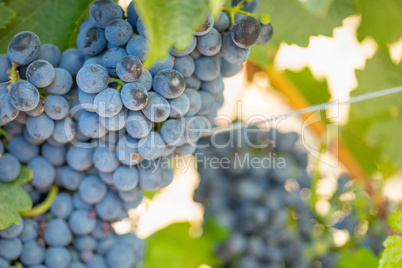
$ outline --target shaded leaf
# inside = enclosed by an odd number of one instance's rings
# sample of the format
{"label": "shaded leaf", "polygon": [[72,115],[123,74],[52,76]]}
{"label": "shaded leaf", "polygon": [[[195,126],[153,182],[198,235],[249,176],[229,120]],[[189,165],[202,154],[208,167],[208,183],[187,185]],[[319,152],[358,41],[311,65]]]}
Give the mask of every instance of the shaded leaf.
{"label": "shaded leaf", "polygon": [[15,11],[8,7],[7,8],[3,2],[0,2],[0,29],[5,29],[7,24],[9,24],[16,14]]}
{"label": "shaded leaf", "polygon": [[354,252],[355,253],[344,252],[340,257],[340,259],[336,266],[336,268],[355,268],[359,267],[370,268],[377,268],[378,266],[378,261],[376,257],[372,251],[370,249],[366,248],[361,248]]}

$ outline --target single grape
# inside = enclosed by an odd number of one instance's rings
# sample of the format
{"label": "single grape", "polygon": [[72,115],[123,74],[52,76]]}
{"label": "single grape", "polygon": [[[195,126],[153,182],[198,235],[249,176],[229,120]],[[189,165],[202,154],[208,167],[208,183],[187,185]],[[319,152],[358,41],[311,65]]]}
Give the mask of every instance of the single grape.
{"label": "single grape", "polygon": [[80,104],[80,106],[78,106],[76,110],[70,112],[73,116],[74,119],[79,120],[84,110],[91,112],[95,112],[94,104],[94,100],[96,96],[96,94],[90,94],[85,92],[80,89],[78,91],[78,100]]}
{"label": "single grape", "polygon": [[133,82],[137,80],[141,75],[142,71],[142,64],[140,60],[137,57],[133,56],[124,56],[117,64],[116,68],[116,72],[119,78],[122,80],[126,82]]}
{"label": "single grape", "polygon": [[100,202],[106,196],[107,190],[107,186],[96,176],[86,176],[81,182],[79,186],[79,193],[82,200],[88,204],[96,204]]}
{"label": "single grape", "polygon": [[70,242],[72,238],[72,235],[68,225],[67,222],[62,219],[54,219],[46,223],[47,224],[46,228],[44,231],[44,239],[47,245],[52,246],[67,246]]}
{"label": "single grape", "polygon": [[177,57],[174,63],[174,69],[178,71],[182,74],[184,78],[188,78],[188,77],[192,76],[195,70],[195,63],[192,57],[188,55],[188,56],[181,57]]}
{"label": "single grape", "polygon": [[47,160],[53,165],[55,166],[59,166],[65,164],[66,160],[66,155],[67,147],[65,146],[56,146],[50,145],[48,141],[47,143],[43,144],[41,148],[41,152],[43,157]]}
{"label": "single grape", "polygon": [[86,236],[81,236],[75,237],[73,245],[75,249],[79,251],[90,250],[94,250],[96,249],[98,245],[98,240],[93,237],[89,235],[84,235]]}
{"label": "single grape", "polygon": [[194,61],[195,60],[201,56],[202,56],[202,55],[196,47],[190,55],[193,57]]}
{"label": "single grape", "polygon": [[105,48],[107,43],[107,40],[105,36],[105,31],[95,26],[91,26],[82,30],[78,35],[76,42],[78,48],[84,55],[88,55],[93,56],[100,54]]}
{"label": "single grape", "polygon": [[83,65],[84,66],[91,64],[95,64],[102,65],[102,60],[103,54],[99,54],[99,55],[91,57],[87,57],[86,56],[85,61]]}
{"label": "single grape", "polygon": [[92,209],[92,206],[88,204],[87,204],[79,197],[79,193],[77,192],[75,192],[73,196],[73,205],[75,209],[83,209],[88,210]]}
{"label": "single grape", "polygon": [[24,224],[24,223],[21,217],[19,219],[19,223],[14,223],[10,226],[4,229],[0,230],[0,236],[2,239],[6,239],[17,238],[23,232]]}
{"label": "single grape", "polygon": [[14,137],[9,141],[8,148],[9,152],[14,156],[18,158],[18,160],[22,162],[22,163],[26,163],[39,154],[39,146],[29,143],[23,136],[19,135]]}
{"label": "single grape", "polygon": [[95,166],[99,171],[104,172],[112,172],[118,168],[119,164],[119,162],[116,156],[115,152],[108,148],[104,147],[100,147],[95,149],[93,156],[93,162]]}
{"label": "single grape", "polygon": [[86,136],[92,138],[98,138],[102,137],[106,135],[108,131],[107,130],[100,122],[99,117],[97,113],[93,113],[86,111],[84,111],[81,116],[78,123],[80,131]]}
{"label": "single grape", "polygon": [[133,2],[131,1],[127,8],[127,20],[131,25],[134,28],[132,29],[136,29],[137,19],[138,21],[138,15],[135,9]]}
{"label": "single grape", "polygon": [[269,24],[261,24],[261,33],[257,42],[258,45],[264,45],[268,43],[272,40],[273,34],[273,28],[271,24],[272,23],[267,23]]}
{"label": "single grape", "polygon": [[30,111],[34,109],[38,105],[40,98],[39,93],[35,86],[28,82],[23,80],[18,80],[9,87],[8,94],[10,102],[15,108],[21,111]]}
{"label": "single grape", "polygon": [[98,27],[102,28],[106,28],[107,24],[113,20],[116,19],[122,19],[123,17],[123,11],[120,6],[116,3],[110,0],[98,0],[91,6],[90,11],[90,15],[93,21]]}
{"label": "single grape", "polygon": [[75,48],[71,48],[66,50],[62,53],[61,59],[59,65],[59,67],[64,69],[68,71],[73,77],[75,77],[80,69],[83,65],[84,61],[84,57],[82,53],[79,50]]}
{"label": "single grape", "polygon": [[259,22],[256,18],[252,16],[247,15],[241,17],[237,20],[235,22],[232,28],[231,35],[233,41],[238,47],[243,48],[248,48],[256,44],[259,39],[261,32],[261,27]]}
{"label": "single grape", "polygon": [[125,166],[121,166],[115,170],[113,174],[113,181],[116,188],[120,191],[130,191],[134,189],[137,186],[138,182],[138,170],[134,167]]}
{"label": "single grape", "polygon": [[73,212],[70,217],[68,222],[71,230],[73,234],[78,235],[87,235],[91,233],[95,230],[96,226],[96,219],[90,216],[90,211],[85,209],[78,209]]}
{"label": "single grape", "polygon": [[125,202],[137,202],[138,200],[142,200],[143,196],[143,195],[142,191],[140,187],[136,187],[133,190],[129,191],[119,191],[118,194],[121,199]]}
{"label": "single grape", "polygon": [[90,260],[86,263],[86,267],[89,268],[107,268],[106,260],[105,260],[103,256],[95,255],[90,258]]}
{"label": "single grape", "polygon": [[130,55],[137,57],[139,60],[144,61],[147,57],[148,50],[149,46],[149,42],[146,38],[141,35],[137,35],[132,37],[129,41],[126,46],[127,53]]}
{"label": "single grape", "polygon": [[222,58],[221,65],[221,72],[224,78],[225,77],[231,77],[235,75],[241,71],[242,67],[242,65],[240,64],[233,64],[228,62],[227,60],[223,59]]}
{"label": "single grape", "polygon": [[61,144],[64,144],[69,142],[73,140],[76,134],[76,127],[74,121],[70,121],[69,119],[62,119],[64,120],[59,120],[55,122],[55,127],[53,132],[52,137],[55,141]]}
{"label": "single grape", "polygon": [[40,115],[44,112],[44,109],[43,104],[41,99],[38,104],[34,109],[30,111],[26,111],[25,114],[30,117],[36,117]]}
{"label": "single grape", "polygon": [[[4,182],[8,182],[13,181],[17,178],[20,172],[21,166],[19,161],[16,157],[11,154],[6,153],[6,154],[0,156],[0,181]],[[2,229],[1,231],[0,229],[0,237],[1,235]]]}
{"label": "single grape", "polygon": [[60,68],[56,68],[54,69],[55,73],[55,78],[53,82],[48,86],[44,88],[45,90],[51,94],[59,95],[63,95],[68,93],[72,87],[73,83],[73,80],[71,75],[67,70]]}
{"label": "single grape", "polygon": [[[53,216],[63,219],[67,219],[73,211],[73,204],[71,196],[66,193],[59,193],[54,200],[50,208],[50,212],[51,212]],[[63,169],[62,173],[63,171],[64,173],[64,167]]]}
{"label": "single grape", "polygon": [[184,92],[185,88],[185,81],[183,76],[176,70],[166,69],[161,71],[157,73],[153,79],[153,87],[154,91],[158,93],[164,97],[168,99],[173,99],[178,97]]}
{"label": "single grape", "polygon": [[184,157],[189,155],[193,155],[194,154],[196,150],[196,146],[189,144],[184,144],[184,145],[177,147],[174,152],[174,155],[180,157]]}
{"label": "single grape", "polygon": [[39,37],[35,33],[28,31],[23,31],[18,33],[13,37],[8,46],[8,50],[7,54],[10,61],[20,65],[24,65],[28,64],[34,60],[37,56],[39,52],[41,44]]}
{"label": "single grape", "polygon": [[195,70],[195,76],[199,79],[203,81],[211,81],[215,79],[219,76],[220,72],[220,63],[218,59],[219,58],[213,57],[202,56],[195,60],[196,69]]}
{"label": "single grape", "polygon": [[213,28],[205,35],[198,37],[198,39],[197,48],[200,53],[206,56],[212,56],[217,54],[220,50],[222,46],[222,39],[220,33],[214,28]]}
{"label": "single grape", "polygon": [[133,35],[133,29],[129,22],[126,21],[122,19],[115,19],[108,23],[105,30],[105,34],[107,41],[116,46],[121,46],[126,45]]}
{"label": "single grape", "polygon": [[109,50],[105,52],[102,58],[102,66],[105,67],[108,72],[111,76],[117,77],[116,68],[118,63],[123,57],[127,55],[127,51],[123,48],[117,47],[115,48],[109,49]]}
{"label": "single grape", "polygon": [[147,105],[148,101],[148,93],[146,89],[142,84],[135,82],[131,83],[129,83],[123,86],[123,87],[121,91],[121,98],[123,103],[126,108],[133,111],[137,111],[142,109]]}
{"label": "single grape", "polygon": [[69,190],[73,191],[78,190],[79,184],[81,180],[85,177],[85,173],[77,171],[68,166],[64,166],[61,171],[60,178],[62,182],[63,187]]}
{"label": "single grape", "polygon": [[225,12],[221,12],[217,21],[215,21],[214,26],[214,28],[218,30],[219,32],[227,30],[230,24],[230,20],[228,16]]}
{"label": "single grape", "polygon": [[184,144],[185,142],[184,129],[185,131],[184,122],[174,119],[168,119],[162,126],[160,132],[162,138],[167,145],[172,146],[180,146]]}
{"label": "single grape", "polygon": [[247,60],[248,57],[250,53],[250,48],[242,48],[236,45],[232,39],[231,35],[230,33],[226,33],[223,38],[222,48],[223,58],[227,61],[232,64],[240,64]]}
{"label": "single grape", "polygon": [[24,244],[22,253],[20,257],[21,262],[25,265],[32,265],[41,264],[43,261],[45,257],[45,249],[37,244],[36,241],[29,241],[25,243]]}
{"label": "single grape", "polygon": [[195,90],[199,90],[201,86],[201,80],[200,80],[194,75],[192,75],[192,76],[185,79],[186,84],[186,88],[190,88]]}
{"label": "single grape", "polygon": [[0,239],[0,257],[1,257],[7,260],[16,260],[21,254],[23,250],[23,246],[19,238],[14,238],[12,239]]}
{"label": "single grape", "polygon": [[109,191],[104,199],[98,204],[95,207],[97,214],[100,218],[106,221],[111,221],[116,220],[122,211],[122,205],[120,200],[116,193],[112,191]]}
{"label": "single grape", "polygon": [[70,266],[71,260],[71,255],[69,251],[66,248],[62,247],[49,247],[46,252],[45,257],[45,261],[46,267],[51,268],[67,268]]}
{"label": "single grape", "polygon": [[104,90],[97,94],[94,100],[94,107],[97,114],[103,117],[112,117],[118,114],[121,110],[123,106],[123,104],[120,95],[118,91],[112,88],[108,88]]}
{"label": "single grape", "polygon": [[55,180],[56,176],[56,172],[54,167],[53,167],[51,163],[44,158],[40,156],[37,156],[28,162],[28,166],[31,170],[33,174],[32,185],[39,189],[47,189],[52,185]]}
{"label": "single grape", "polygon": [[113,245],[106,255],[106,260],[109,267],[124,268],[129,268],[134,266],[135,262],[135,257],[131,249],[127,247],[127,246],[123,244],[118,243],[114,245]]}
{"label": "single grape", "polygon": [[141,84],[145,87],[147,91],[150,91],[152,87],[152,77],[151,73],[147,70],[143,68],[142,67],[142,72],[140,77],[138,78],[136,82]]}
{"label": "single grape", "polygon": [[154,76],[160,71],[166,69],[173,69],[174,65],[174,61],[171,55],[169,55],[163,60],[157,60],[154,64],[149,70],[149,71],[153,77]]}
{"label": "single grape", "polygon": [[111,131],[118,131],[122,129],[126,126],[126,123],[128,115],[128,110],[124,108],[118,113],[118,114],[110,118],[102,117],[100,119],[101,124],[108,130]]}
{"label": "single grape", "polygon": [[54,121],[47,116],[46,114],[40,114],[39,116],[35,117],[28,117],[26,127],[27,132],[34,138],[36,139],[43,140],[48,139],[52,134],[54,130]]}
{"label": "single grape", "polygon": [[[158,94],[154,92],[149,92],[148,95],[148,102],[146,106],[141,110],[144,114],[150,121],[155,122],[162,122],[166,120],[169,116],[170,112],[170,106],[168,102],[165,98]],[[128,124],[127,122],[127,126],[128,128]]]}
{"label": "single grape", "polygon": [[74,146],[73,146],[68,149],[66,159],[67,157],[67,162],[69,166],[73,169],[77,171],[84,171],[90,169],[93,163],[92,164],[92,159],[93,149],[91,148],[86,148]]}
{"label": "single grape", "polygon": [[80,69],[77,75],[77,84],[81,90],[87,93],[93,94],[98,93],[107,87],[109,82],[109,75],[107,71],[103,66],[96,64],[92,64],[84,66]]}
{"label": "single grape", "polygon": [[210,13],[208,14],[200,28],[193,34],[196,36],[201,36],[205,35],[212,29],[214,24],[214,20]]}
{"label": "single grape", "polygon": [[222,93],[224,89],[224,85],[223,78],[222,74],[218,74],[220,75],[215,79],[211,81],[206,82],[202,82],[201,89],[202,90],[211,94],[217,94]]}
{"label": "single grape", "polygon": [[141,139],[138,144],[138,151],[141,156],[147,159],[155,159],[159,157],[163,154],[165,147],[166,146],[160,134],[154,131],[151,131],[149,135]]}
{"label": "single grape", "polygon": [[44,60],[50,63],[53,67],[57,67],[61,58],[61,54],[60,50],[56,45],[52,44],[45,44],[41,45],[39,52],[36,58],[36,60]]}
{"label": "single grape", "polygon": [[170,54],[177,57],[182,57],[191,54],[196,47],[197,45],[197,39],[198,38],[194,37],[193,38],[187,48],[186,48],[182,50],[176,50],[176,49],[172,47],[170,50]]}
{"label": "single grape", "polygon": [[83,31],[84,29],[89,27],[96,26],[93,20],[91,19],[93,18],[88,17],[90,18],[85,18],[87,19],[83,20],[79,27],[79,32]]}
{"label": "single grape", "polygon": [[45,98],[44,103],[44,110],[47,116],[52,119],[55,120],[60,120],[65,118],[69,112],[69,104],[65,97],[58,95],[50,95]]}
{"label": "single grape", "polygon": [[31,63],[28,67],[26,72],[26,76],[29,82],[36,87],[43,88],[47,87],[48,86],[54,81],[55,77],[55,71],[53,65],[48,62],[49,61],[41,60],[35,60],[35,61]]}
{"label": "single grape", "polygon": [[38,232],[39,226],[38,222],[30,218],[25,218],[23,219],[24,223],[24,227],[22,232],[19,236],[20,240],[23,242],[24,242],[36,239],[38,236]]}
{"label": "single grape", "polygon": [[3,126],[3,129],[7,131],[10,135],[18,135],[22,134],[24,125],[23,125],[19,123],[15,120],[10,122],[9,122]]}
{"label": "single grape", "polygon": [[187,114],[190,108],[190,101],[186,94],[182,94],[177,98],[169,100],[168,100],[170,107],[170,113],[169,117],[172,118],[179,118]]}
{"label": "single grape", "polygon": [[130,136],[131,135],[126,135],[122,137],[121,137],[118,142],[116,148],[116,155],[120,162],[125,165],[131,166],[139,163],[141,159],[141,158],[138,152],[138,144],[139,140]]}
{"label": "single grape", "polygon": [[172,182],[173,178],[173,172],[170,166],[166,162],[166,160],[155,162],[157,161],[144,160],[139,168],[139,182],[141,187],[146,190],[153,191],[158,190],[167,186]]}
{"label": "single grape", "polygon": [[[247,1],[243,2],[243,6],[242,10],[243,10],[250,13],[255,13],[257,11],[259,3],[260,0],[250,0],[252,1]],[[241,1],[242,0],[232,0],[232,6],[234,6],[238,5]]]}
{"label": "single grape", "polygon": [[141,17],[138,17],[137,24],[136,22],[137,30],[137,31],[141,36],[146,37],[146,29],[144,25],[143,21]]}
{"label": "single grape", "polygon": [[[7,55],[3,54],[0,54],[0,83],[6,82],[10,80],[9,78],[9,74],[6,72],[12,68],[12,66],[9,59],[8,59]],[[4,84],[3,85],[6,89],[8,85]]]}

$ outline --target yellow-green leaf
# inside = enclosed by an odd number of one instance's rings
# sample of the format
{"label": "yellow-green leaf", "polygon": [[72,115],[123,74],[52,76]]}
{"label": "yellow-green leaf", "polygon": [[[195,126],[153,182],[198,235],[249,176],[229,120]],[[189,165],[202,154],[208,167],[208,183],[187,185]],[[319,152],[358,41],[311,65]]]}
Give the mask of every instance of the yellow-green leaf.
{"label": "yellow-green leaf", "polygon": [[397,231],[402,232],[402,209],[398,209],[395,213],[391,214],[387,219],[387,220],[389,224],[393,229]]}
{"label": "yellow-green leaf", "polygon": [[385,249],[380,260],[380,263],[379,268],[397,268],[402,267],[402,237],[397,235],[393,235],[395,236],[389,236],[383,243],[383,247],[384,245]]}
{"label": "yellow-green leaf", "polygon": [[6,25],[10,23],[13,18],[14,18],[16,14],[14,10],[8,7],[7,8],[3,2],[0,2],[0,29],[2,29],[6,28]]}

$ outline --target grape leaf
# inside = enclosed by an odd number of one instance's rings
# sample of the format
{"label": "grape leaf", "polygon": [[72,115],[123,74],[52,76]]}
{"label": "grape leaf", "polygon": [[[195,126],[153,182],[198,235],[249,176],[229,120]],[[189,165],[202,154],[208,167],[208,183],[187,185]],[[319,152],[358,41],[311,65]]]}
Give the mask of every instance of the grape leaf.
{"label": "grape leaf", "polygon": [[340,257],[340,259],[336,266],[336,268],[355,268],[359,267],[370,268],[377,268],[378,266],[378,261],[375,255],[374,254],[370,249],[366,248],[361,248],[356,251],[358,252],[351,253],[347,252],[343,253]]}
{"label": "grape leaf", "polygon": [[390,236],[386,238],[386,239],[383,243],[383,247],[384,245],[385,249],[382,254],[382,256],[380,260],[380,263],[379,268],[402,267],[402,237],[397,235],[393,235],[395,236]]}
{"label": "grape leaf", "polygon": [[0,29],[5,29],[7,24],[9,24],[16,14],[15,11],[10,8],[6,7],[4,3],[2,2],[0,2]]}
{"label": "grape leaf", "polygon": [[147,240],[147,250],[144,264],[141,268],[150,268],[159,267],[162,262],[164,267],[187,268],[196,268],[203,264],[205,264],[216,267],[219,263],[219,261],[213,253],[214,244],[217,240],[226,238],[228,234],[227,230],[217,225],[215,221],[207,221],[202,236],[195,238],[191,236],[189,232],[191,227],[190,223],[186,222],[173,224],[159,231],[151,236]]}
{"label": "grape leaf", "polygon": [[0,52],[6,52],[8,44],[12,37],[19,32],[27,30],[35,32],[39,37],[42,44],[47,43],[52,43],[58,46],[62,51],[69,47],[69,41],[70,37],[73,33],[76,26],[76,21],[81,17],[82,13],[87,12],[86,8],[87,8],[93,0],[37,0],[34,2],[27,0],[13,0],[6,3],[7,7],[12,9],[16,12],[17,16],[13,19],[13,23],[9,25],[6,29],[0,31]]}
{"label": "grape leaf", "polygon": [[30,169],[26,166],[22,166],[21,171],[19,175],[15,181],[7,183],[0,182],[0,229],[6,228],[12,224],[19,222],[19,212],[25,211],[29,210],[32,206],[32,201],[28,193],[21,188],[22,185],[28,183],[32,178],[32,173]]}
{"label": "grape leaf", "polygon": [[360,25],[357,32],[360,41],[369,36],[375,39],[376,42],[381,46],[398,41],[402,36],[402,28],[400,27],[402,24],[402,1],[398,0],[384,0],[380,1],[374,0],[356,0],[361,11],[362,16]]}
{"label": "grape leaf", "polygon": [[395,230],[401,232],[402,232],[402,209],[398,209],[398,210],[389,216],[388,215],[387,221],[390,226]]}

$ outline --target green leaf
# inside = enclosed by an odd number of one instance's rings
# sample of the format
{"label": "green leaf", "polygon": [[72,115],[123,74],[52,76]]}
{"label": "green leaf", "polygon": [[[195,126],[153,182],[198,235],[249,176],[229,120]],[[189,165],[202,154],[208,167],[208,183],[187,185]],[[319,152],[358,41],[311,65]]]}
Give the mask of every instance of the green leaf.
{"label": "green leaf", "polygon": [[393,229],[397,231],[402,232],[402,209],[398,209],[397,211],[389,216],[388,215],[387,221],[388,223]]}
{"label": "green leaf", "polygon": [[164,59],[167,55],[172,45],[179,50],[185,49],[193,38],[194,31],[202,25],[203,20],[206,16],[208,7],[208,0],[134,0],[139,14],[143,19],[147,32],[147,36],[151,44],[148,58],[144,66],[151,66],[157,59]]}
{"label": "green leaf", "polygon": [[209,11],[214,18],[219,18],[219,16],[221,9],[224,4],[225,1],[223,0],[208,0]]}
{"label": "green leaf", "polygon": [[[271,43],[263,46],[256,46],[251,49],[250,60],[265,68],[270,63],[270,59],[273,54],[274,49],[267,49],[273,46],[278,46],[281,42],[285,42],[289,44],[295,44],[301,46],[308,46],[310,36],[315,36],[319,35],[332,36],[334,27],[338,27],[342,25],[342,20],[356,12],[356,8],[353,0],[336,0],[331,3],[327,3],[328,7],[323,6],[328,10],[321,9],[317,12],[311,12],[305,1],[293,0],[265,0],[260,2],[260,6],[257,12],[259,14],[267,13],[271,16],[271,20],[274,30],[274,35]],[[316,1],[324,1],[328,2],[328,0],[313,0]]]}
{"label": "green leaf", "polygon": [[21,171],[18,177],[15,181],[7,183],[0,182],[0,229],[8,228],[11,224],[19,222],[19,212],[25,211],[29,210],[32,206],[32,201],[30,197],[27,192],[23,190],[21,186],[26,183],[30,181],[32,177],[32,173],[30,169],[25,166],[22,166]]}
{"label": "green leaf", "polygon": [[49,43],[57,45],[62,51],[69,47],[70,36],[73,35],[76,27],[76,21],[81,17],[83,13],[87,13],[87,8],[93,0],[37,0],[34,2],[27,0],[13,0],[6,3],[7,7],[13,9],[17,14],[12,24],[11,24],[4,30],[0,30],[0,52],[6,52],[8,44],[14,35],[21,31],[34,31],[39,37],[42,44]]}
{"label": "green leaf", "polygon": [[5,29],[7,24],[9,24],[16,14],[15,11],[10,8],[6,7],[4,3],[2,2],[0,2],[0,29]]}
{"label": "green leaf", "polygon": [[369,36],[375,39],[376,42],[381,46],[398,41],[402,36],[402,15],[402,1],[398,0],[384,0],[380,1],[374,0],[357,0],[362,15],[361,22],[357,32],[360,41]]}
{"label": "green leaf", "polygon": [[354,253],[345,252],[340,256],[340,260],[337,264],[336,268],[355,268],[359,267],[370,268],[377,268],[378,266],[378,261],[376,257],[372,251],[370,249],[366,248],[360,248]]}
{"label": "green leaf", "polygon": [[297,72],[293,72],[289,70],[285,70],[285,73],[287,76],[300,91],[301,94],[306,98],[308,102],[312,105],[323,103],[329,101],[331,95],[329,91],[327,82],[323,79],[322,81],[316,80],[313,76],[311,70],[307,67],[302,70],[303,71]]}
{"label": "green leaf", "polygon": [[162,262],[164,267],[187,268],[198,268],[201,264],[205,264],[216,267],[219,263],[219,261],[213,253],[214,246],[217,240],[226,238],[228,233],[227,230],[219,226],[213,221],[207,221],[202,236],[198,237],[194,237],[190,235],[191,226],[188,222],[172,224],[164,229],[159,231],[147,239],[147,250],[145,260],[146,260],[142,268],[151,268],[160,267]]}
{"label": "green leaf", "polygon": [[330,7],[334,0],[306,0],[301,2],[304,4],[308,11],[309,10],[311,13],[322,16],[326,15]]}
{"label": "green leaf", "polygon": [[395,236],[390,236],[386,238],[386,239],[383,243],[383,247],[384,245],[385,249],[382,254],[382,256],[380,260],[379,268],[393,268],[402,267],[402,237],[397,235],[393,235]]}

